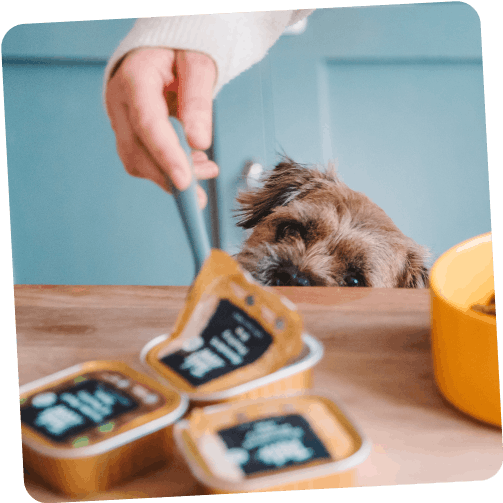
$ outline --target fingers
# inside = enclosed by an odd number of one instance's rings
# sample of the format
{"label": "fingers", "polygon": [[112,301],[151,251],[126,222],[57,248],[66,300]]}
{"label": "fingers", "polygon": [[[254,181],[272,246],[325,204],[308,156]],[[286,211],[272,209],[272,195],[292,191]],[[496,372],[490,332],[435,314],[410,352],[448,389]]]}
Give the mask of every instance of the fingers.
{"label": "fingers", "polygon": [[[167,183],[164,175],[156,164],[150,157],[147,151],[130,127],[128,116],[125,107],[121,106],[114,108],[113,117],[114,130],[116,131],[116,136],[117,150],[126,170],[130,175],[151,180],[164,190],[170,193],[170,189]],[[209,161],[207,155],[201,151],[193,151],[192,158],[195,174],[198,179],[207,179],[212,178],[218,175],[218,166],[213,161]],[[208,199],[206,193],[198,184],[197,189],[197,194],[199,206],[202,210],[206,207]]]}
{"label": "fingers", "polygon": [[175,132],[168,119],[169,112],[164,95],[165,88],[174,81],[175,77],[173,73],[174,57],[174,51],[165,49],[145,49],[134,54],[129,61],[125,61],[123,70],[127,109],[129,119],[132,129],[143,145],[154,163],[165,173],[179,190],[185,190],[190,183],[191,175],[188,161]]}
{"label": "fingers", "polygon": [[197,186],[197,193],[199,205],[200,208],[203,209],[206,207],[208,199],[207,200],[207,196],[204,190],[198,185]]}
{"label": "fingers", "polygon": [[132,130],[129,121],[128,115],[124,106],[119,106],[114,111],[114,122],[116,126],[116,139],[117,151],[122,162],[127,172],[131,175],[137,177],[146,178],[151,180],[165,190],[169,191],[165,178],[157,166],[152,160],[138,138]]}
{"label": "fingers", "polygon": [[192,159],[196,178],[200,180],[204,180],[217,177],[218,176],[219,170],[218,166],[215,162],[208,160],[207,156],[204,152],[200,151],[194,151],[192,154]]}
{"label": "fingers", "polygon": [[[169,186],[166,182],[164,175],[156,164],[151,158],[142,143],[132,130],[126,110],[126,106],[117,106],[113,112],[113,123],[116,136],[117,151],[126,170],[132,176],[150,179],[164,190],[170,192]],[[201,151],[192,151],[192,160],[194,168],[194,172],[197,179],[204,180],[216,177],[219,171],[217,164],[209,160],[206,154]]]}
{"label": "fingers", "polygon": [[200,53],[185,51],[176,51],[176,64],[178,75],[178,115],[184,126],[188,142],[191,147],[198,150],[205,150],[210,147],[212,139],[212,110],[213,92],[216,76],[216,65],[210,57]]}
{"label": "fingers", "polygon": [[[192,177],[186,156],[168,119],[168,115],[176,113],[183,123],[189,144],[193,149],[205,149],[211,145],[212,113],[212,92],[216,74],[215,65],[209,57],[198,53],[190,53],[162,48],[145,48],[129,53],[107,85],[106,98],[107,111],[116,136],[118,153],[127,171],[131,175],[150,179],[169,192],[165,178],[166,174],[179,190],[186,190]],[[198,179],[208,179],[218,175],[218,166],[201,151],[195,150],[192,155],[195,174]],[[203,207],[208,200],[200,187],[198,191],[200,203]],[[166,94],[177,96],[175,100],[167,101]]]}
{"label": "fingers", "polygon": [[[128,173],[133,176],[151,180],[164,190],[170,193],[170,188],[164,175],[150,157],[138,138],[134,137],[132,131],[128,134],[124,128],[122,133],[117,137],[117,149],[120,157]],[[208,160],[205,152],[194,152],[192,157],[201,158],[194,162],[194,168],[196,175],[199,179],[204,179],[213,178],[218,172],[218,166],[213,162]],[[206,192],[197,184],[197,195],[199,207],[203,209],[206,207],[208,200]],[[123,119],[118,118],[118,124]]]}

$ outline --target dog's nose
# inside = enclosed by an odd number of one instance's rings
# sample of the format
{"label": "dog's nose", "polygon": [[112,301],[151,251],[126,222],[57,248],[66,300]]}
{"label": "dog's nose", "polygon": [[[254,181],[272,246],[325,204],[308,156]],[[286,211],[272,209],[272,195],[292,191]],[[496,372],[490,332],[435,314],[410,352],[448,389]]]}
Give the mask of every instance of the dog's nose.
{"label": "dog's nose", "polygon": [[286,267],[281,269],[280,269],[275,273],[274,278],[273,284],[277,286],[310,286],[310,282],[308,278],[300,273],[295,267]]}

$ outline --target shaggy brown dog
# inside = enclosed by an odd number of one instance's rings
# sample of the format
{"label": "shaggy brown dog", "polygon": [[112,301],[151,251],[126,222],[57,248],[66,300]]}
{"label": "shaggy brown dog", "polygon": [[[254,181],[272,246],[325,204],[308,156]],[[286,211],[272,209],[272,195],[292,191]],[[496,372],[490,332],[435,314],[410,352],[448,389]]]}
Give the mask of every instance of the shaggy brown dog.
{"label": "shaggy brown dog", "polygon": [[304,167],[286,158],[268,174],[262,187],[241,193],[237,200],[240,205],[238,226],[253,230],[235,259],[263,285],[326,286],[356,286],[422,288],[428,285],[428,273],[425,263],[428,256],[427,250],[403,234],[395,225],[385,212],[363,194],[354,191],[338,179],[333,166],[326,172]]}

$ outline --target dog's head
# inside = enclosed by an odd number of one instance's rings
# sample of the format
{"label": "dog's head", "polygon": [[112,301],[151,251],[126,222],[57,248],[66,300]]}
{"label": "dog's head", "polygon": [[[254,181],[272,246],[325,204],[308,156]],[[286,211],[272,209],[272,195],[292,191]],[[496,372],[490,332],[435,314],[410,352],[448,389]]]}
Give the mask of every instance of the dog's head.
{"label": "dog's head", "polygon": [[352,190],[339,180],[333,168],[329,168],[326,172],[304,167],[286,158],[269,173],[261,187],[241,193],[237,200],[240,205],[238,225],[252,231],[235,259],[263,285],[404,287],[409,288],[421,288],[427,286],[428,272],[425,264],[428,252],[399,230],[385,212],[364,195]]}

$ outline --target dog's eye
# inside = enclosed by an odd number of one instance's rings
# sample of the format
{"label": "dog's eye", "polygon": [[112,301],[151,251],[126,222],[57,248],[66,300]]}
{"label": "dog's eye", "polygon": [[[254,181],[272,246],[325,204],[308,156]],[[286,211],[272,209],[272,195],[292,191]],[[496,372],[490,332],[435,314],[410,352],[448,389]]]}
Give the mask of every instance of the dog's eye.
{"label": "dog's eye", "polygon": [[344,280],[344,284],[345,286],[354,287],[361,287],[366,286],[364,275],[357,271],[352,271],[345,275]]}
{"label": "dog's eye", "polygon": [[306,234],[305,227],[301,223],[297,222],[284,222],[279,224],[276,230],[276,234],[275,238],[277,242],[278,241],[288,238],[297,238],[304,239]]}

